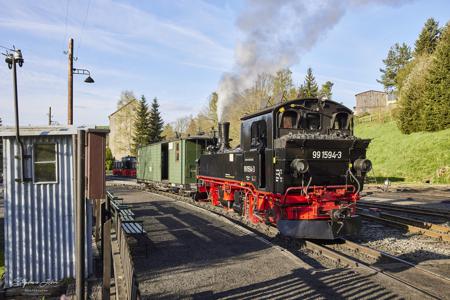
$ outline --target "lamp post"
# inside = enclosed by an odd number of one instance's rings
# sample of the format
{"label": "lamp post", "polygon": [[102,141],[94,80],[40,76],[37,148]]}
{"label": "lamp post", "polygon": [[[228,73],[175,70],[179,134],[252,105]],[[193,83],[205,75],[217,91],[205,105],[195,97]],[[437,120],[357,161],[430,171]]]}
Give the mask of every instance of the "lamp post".
{"label": "lamp post", "polygon": [[24,148],[23,144],[20,138],[19,119],[18,100],[17,77],[17,63],[21,67],[23,66],[24,60],[20,49],[11,49],[1,46],[2,48],[6,49],[6,53],[1,53],[6,57],[5,60],[7,64],[9,69],[12,69],[13,73],[13,82],[14,102],[15,122],[16,140],[19,147],[19,155],[21,170],[20,175],[19,182],[23,182],[25,178]]}
{"label": "lamp post", "polygon": [[73,75],[76,74],[84,75],[88,75],[84,82],[87,83],[94,83],[94,81],[90,75],[89,71],[85,69],[77,69],[73,67],[73,50],[74,42],[72,38],[69,40],[68,61],[69,61],[68,68],[68,125],[73,125]]}

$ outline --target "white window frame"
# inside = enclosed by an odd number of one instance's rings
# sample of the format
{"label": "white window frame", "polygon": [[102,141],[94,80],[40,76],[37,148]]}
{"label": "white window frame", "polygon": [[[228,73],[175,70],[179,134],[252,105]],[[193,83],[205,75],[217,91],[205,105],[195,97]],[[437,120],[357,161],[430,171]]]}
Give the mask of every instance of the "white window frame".
{"label": "white window frame", "polygon": [[[33,142],[32,161],[32,170],[33,184],[54,184],[58,183],[59,178],[58,169],[58,143],[56,142],[35,142],[34,144]],[[43,163],[55,163],[55,181],[36,181],[35,172],[35,164],[40,164]],[[52,144],[56,145],[55,146],[55,160],[53,161],[47,161],[35,162],[35,157],[36,145],[50,145]]]}

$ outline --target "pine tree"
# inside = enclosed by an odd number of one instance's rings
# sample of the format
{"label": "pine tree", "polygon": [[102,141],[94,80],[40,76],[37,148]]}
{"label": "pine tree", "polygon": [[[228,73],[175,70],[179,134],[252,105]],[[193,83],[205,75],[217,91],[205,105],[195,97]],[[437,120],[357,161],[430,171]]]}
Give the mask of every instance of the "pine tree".
{"label": "pine tree", "polygon": [[152,102],[150,114],[149,119],[149,138],[151,143],[153,143],[158,142],[162,140],[162,136],[161,136],[163,129],[164,122],[163,121],[159,111],[159,104],[157,98],[155,97]]}
{"label": "pine tree", "polygon": [[304,83],[300,86],[299,90],[299,94],[300,98],[314,98],[318,97],[318,85],[312,72],[312,68],[308,68]]}
{"label": "pine tree", "polygon": [[444,28],[439,42],[434,52],[426,81],[426,92],[424,113],[427,117],[426,127],[425,129],[429,131],[435,131],[450,128],[450,44],[450,21]]}
{"label": "pine tree", "polygon": [[433,18],[429,18],[426,22],[418,38],[415,43],[415,48],[414,53],[415,57],[424,54],[432,54],[434,51],[438,43],[441,32],[441,30],[439,27],[439,23],[435,20]]}
{"label": "pine tree", "polygon": [[150,114],[148,110],[148,105],[144,95],[142,95],[137,107],[134,125],[133,146],[132,153],[136,155],[137,148],[143,146],[147,145],[151,142],[150,135],[150,125],[149,120]]}
{"label": "pine tree", "polygon": [[396,90],[397,82],[397,75],[400,70],[411,60],[412,56],[411,51],[409,46],[404,43],[401,45],[397,43],[391,47],[386,58],[383,61],[385,68],[380,70],[381,74],[381,79],[376,81],[384,85],[385,92],[392,92]]}
{"label": "pine tree", "polygon": [[332,88],[334,84],[330,81],[325,82],[327,83],[322,84],[321,88],[319,92],[319,97],[321,97],[323,99],[331,100],[332,94]]}

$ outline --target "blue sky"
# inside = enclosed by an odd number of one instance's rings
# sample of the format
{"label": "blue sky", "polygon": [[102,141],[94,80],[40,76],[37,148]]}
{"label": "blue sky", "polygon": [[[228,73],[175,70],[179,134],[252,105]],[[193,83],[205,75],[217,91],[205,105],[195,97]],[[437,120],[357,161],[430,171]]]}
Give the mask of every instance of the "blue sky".
{"label": "blue sky", "polygon": [[[206,103],[208,95],[216,89],[223,73],[232,70],[234,63],[234,48],[243,37],[236,24],[237,19],[248,6],[245,1],[111,1],[107,0],[13,1],[0,0],[0,45],[9,47],[13,45],[23,50],[25,64],[19,71],[19,93],[21,124],[45,124],[49,105],[53,108],[54,119],[64,125],[67,118],[67,58],[63,52],[67,47],[68,38],[72,36],[75,40],[76,67],[90,69],[96,82],[90,85],[83,83],[84,77],[76,75],[74,83],[75,124],[107,124],[109,114],[115,110],[117,101],[122,90],[133,90],[137,97],[143,94],[149,99],[156,96],[160,101],[163,118],[168,123],[179,117],[196,114]],[[311,49],[300,57],[300,61],[291,67],[296,85],[302,82],[307,67],[312,67],[319,83],[330,80],[335,83],[332,99],[354,107],[354,94],[369,89],[383,89],[376,81],[380,74],[379,69],[390,46],[397,42],[405,42],[412,46],[426,19],[432,16],[442,24],[450,20],[450,1],[407,1],[401,5],[368,4],[349,7],[337,24],[325,33]],[[0,116],[6,124],[13,124],[13,112],[11,72],[5,63],[0,62]],[[391,1],[378,0],[387,3]]]}

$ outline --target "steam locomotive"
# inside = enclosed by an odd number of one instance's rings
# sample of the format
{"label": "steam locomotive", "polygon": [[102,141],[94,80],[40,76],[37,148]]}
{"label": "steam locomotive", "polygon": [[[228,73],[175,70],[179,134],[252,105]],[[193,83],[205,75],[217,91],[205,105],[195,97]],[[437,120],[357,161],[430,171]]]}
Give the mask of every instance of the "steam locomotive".
{"label": "steam locomotive", "polygon": [[353,134],[353,114],[350,109],[334,101],[317,99],[298,99],[282,103],[241,118],[241,130],[240,145],[234,149],[230,149],[229,130],[230,122],[219,123],[219,135],[216,144],[208,146],[205,153],[198,158],[197,189],[193,197],[199,201],[209,201],[216,206],[221,206],[244,216],[254,223],[262,222],[276,225],[282,235],[298,238],[317,239],[332,239],[349,234],[357,234],[361,223],[356,213],[356,202],[363,187],[365,175],[371,170],[372,164],[366,157],[366,150],[371,140],[356,138]]}

